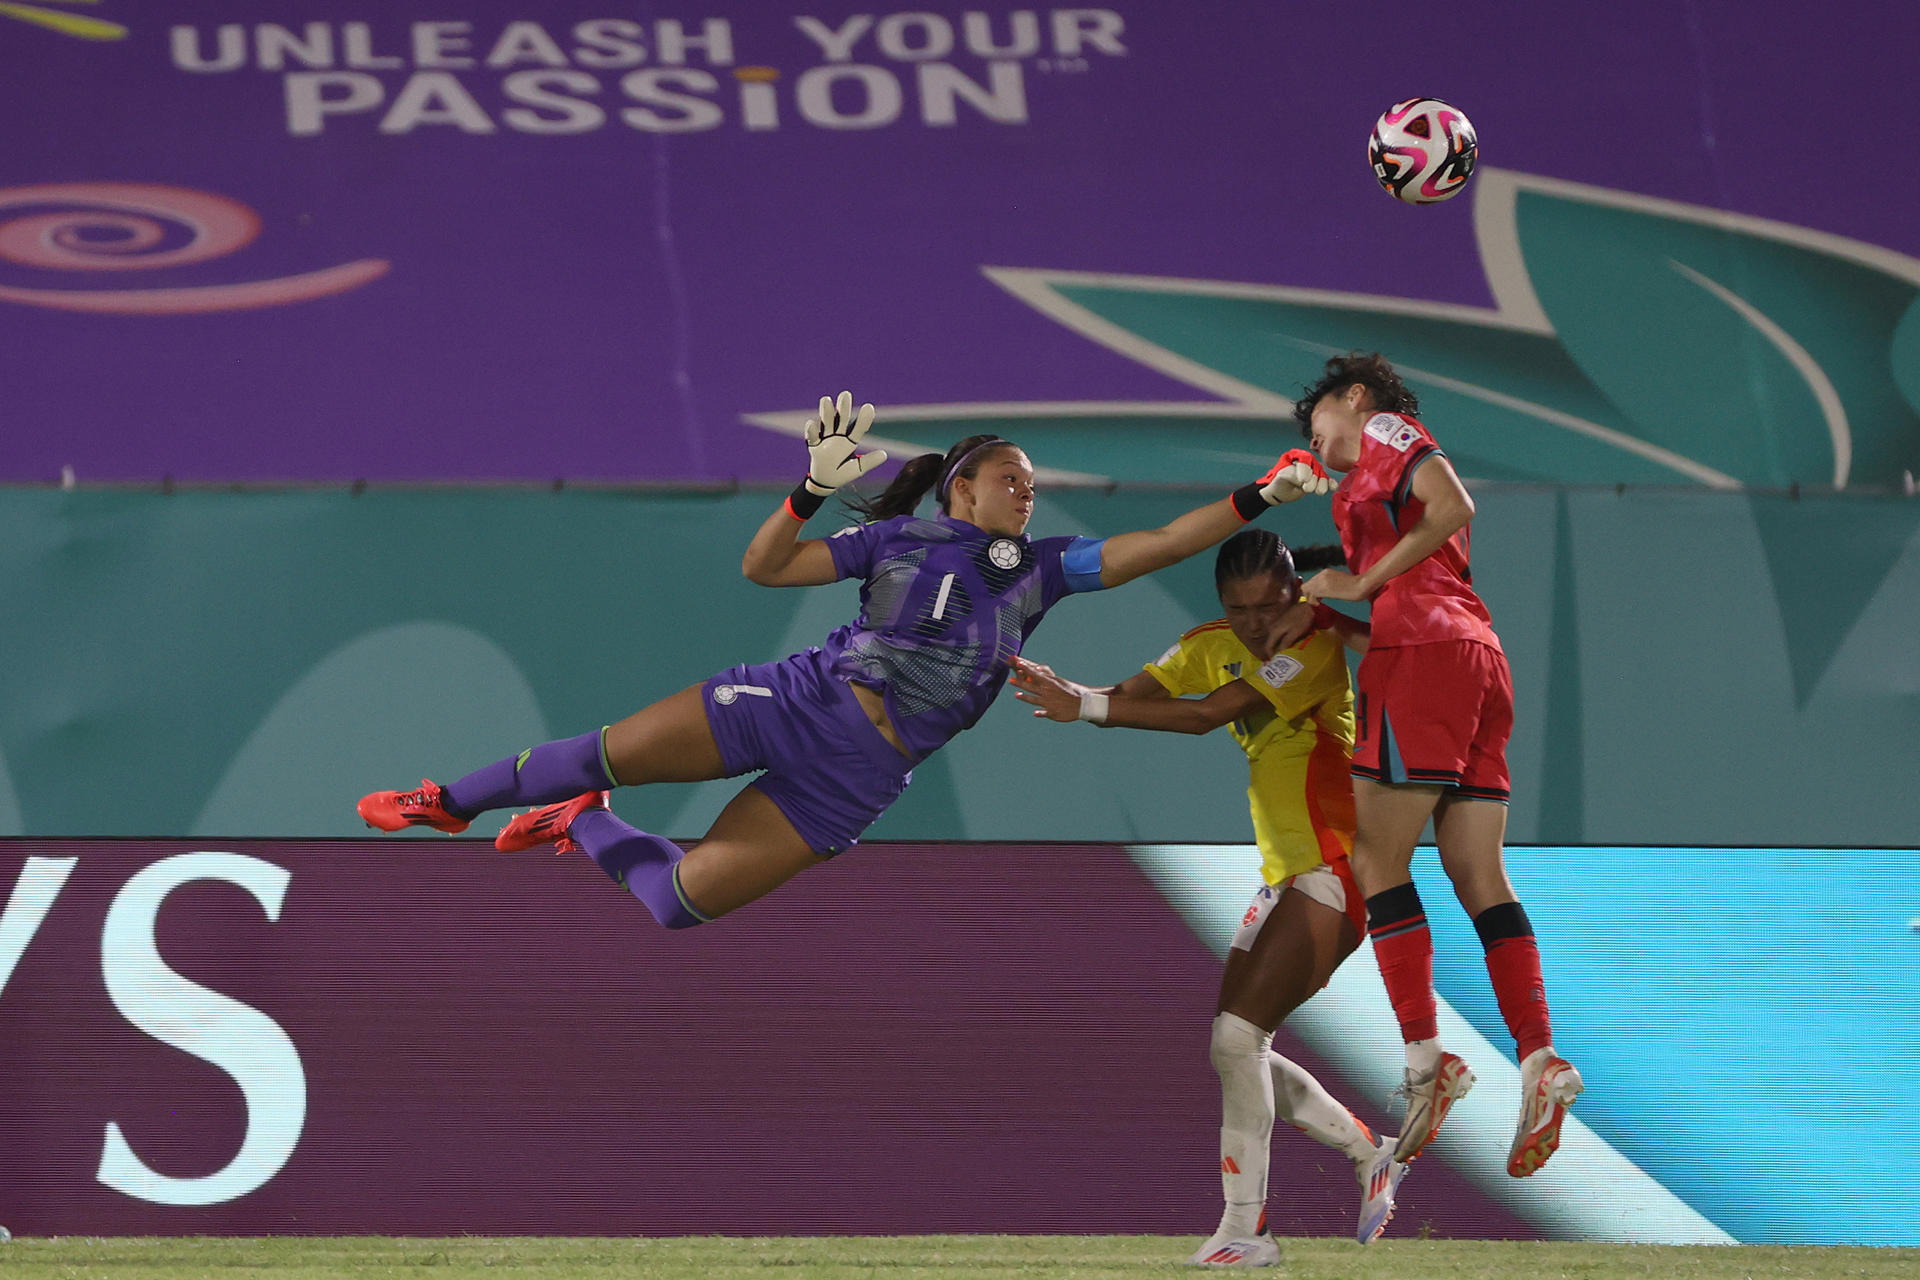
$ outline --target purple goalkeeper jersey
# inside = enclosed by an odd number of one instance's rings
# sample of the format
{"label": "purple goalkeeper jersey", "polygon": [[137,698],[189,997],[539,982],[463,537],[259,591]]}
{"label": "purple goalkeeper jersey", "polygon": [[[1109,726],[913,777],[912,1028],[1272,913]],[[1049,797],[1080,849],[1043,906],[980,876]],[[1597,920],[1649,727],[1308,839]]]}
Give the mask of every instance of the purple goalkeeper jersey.
{"label": "purple goalkeeper jersey", "polygon": [[1100,589],[1101,539],[1065,536],[1033,540],[994,534],[944,515],[928,519],[907,515],[844,529],[827,540],[839,579],[863,578],[860,617],[830,634],[821,648],[838,678],[884,691],[886,709],[909,754],[917,762],[978,721],[1006,681],[1010,662],[1050,607],[1067,594]]}

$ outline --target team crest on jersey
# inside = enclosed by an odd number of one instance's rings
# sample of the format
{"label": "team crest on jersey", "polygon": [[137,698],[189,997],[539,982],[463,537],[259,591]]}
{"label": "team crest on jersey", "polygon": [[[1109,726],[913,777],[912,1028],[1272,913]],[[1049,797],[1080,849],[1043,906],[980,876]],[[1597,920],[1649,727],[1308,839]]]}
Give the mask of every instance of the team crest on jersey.
{"label": "team crest on jersey", "polygon": [[990,542],[986,549],[986,555],[990,563],[1003,570],[1010,570],[1020,565],[1024,555],[1024,547],[1012,538],[999,537]]}
{"label": "team crest on jersey", "polygon": [[1263,680],[1273,687],[1283,686],[1303,670],[1303,663],[1298,659],[1282,653],[1274,657],[1260,668],[1260,674]]}
{"label": "team crest on jersey", "polygon": [[1418,429],[1397,415],[1383,412],[1376,414],[1368,420],[1365,426],[1366,433],[1399,452],[1405,452],[1420,438]]}

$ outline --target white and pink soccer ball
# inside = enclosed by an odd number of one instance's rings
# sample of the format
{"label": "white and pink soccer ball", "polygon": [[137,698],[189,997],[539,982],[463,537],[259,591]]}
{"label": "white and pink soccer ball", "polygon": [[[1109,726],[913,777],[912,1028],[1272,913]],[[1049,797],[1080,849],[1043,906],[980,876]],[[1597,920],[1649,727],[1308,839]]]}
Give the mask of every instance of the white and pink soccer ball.
{"label": "white and pink soccer ball", "polygon": [[1416,98],[1397,103],[1380,116],[1369,139],[1368,158],[1377,179],[1387,192],[1405,203],[1428,204],[1445,201],[1463,190],[1474,169],[1477,157],[1477,135],[1469,119],[1457,108],[1436,98]]}

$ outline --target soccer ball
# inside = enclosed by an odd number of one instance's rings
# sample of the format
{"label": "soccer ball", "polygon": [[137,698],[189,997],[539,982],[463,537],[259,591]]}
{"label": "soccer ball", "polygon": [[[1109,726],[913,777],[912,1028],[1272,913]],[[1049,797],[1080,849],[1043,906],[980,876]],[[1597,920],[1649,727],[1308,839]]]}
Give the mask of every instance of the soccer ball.
{"label": "soccer ball", "polygon": [[1435,98],[1417,98],[1399,102],[1380,116],[1369,138],[1368,155],[1375,175],[1385,191],[1404,202],[1424,205],[1446,200],[1463,190],[1477,163],[1477,135],[1470,121],[1458,108]]}

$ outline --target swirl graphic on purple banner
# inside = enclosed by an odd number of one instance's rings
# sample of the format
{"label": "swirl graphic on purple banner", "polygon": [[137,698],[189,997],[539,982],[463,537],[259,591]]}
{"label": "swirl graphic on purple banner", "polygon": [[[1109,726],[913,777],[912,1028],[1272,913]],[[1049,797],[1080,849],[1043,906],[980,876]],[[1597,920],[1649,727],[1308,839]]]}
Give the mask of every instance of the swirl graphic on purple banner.
{"label": "swirl graphic on purple banner", "polygon": [[[0,261],[40,270],[102,272],[155,269],[195,264],[237,252],[258,238],[262,221],[252,208],[223,195],[157,184],[122,182],[44,184],[0,189]],[[385,259],[363,259],[327,268],[273,279],[213,285],[107,290],[29,288],[0,284],[0,301],[71,311],[129,315],[177,315],[289,305],[351,290],[383,276],[391,265]]]}
{"label": "swirl graphic on purple banner", "polygon": [[[92,40],[123,40],[129,33],[127,28],[117,23],[49,8],[42,4],[15,3],[8,0],[0,3],[0,16],[42,27],[76,38]],[[97,0],[63,0],[68,3],[97,3]]]}

